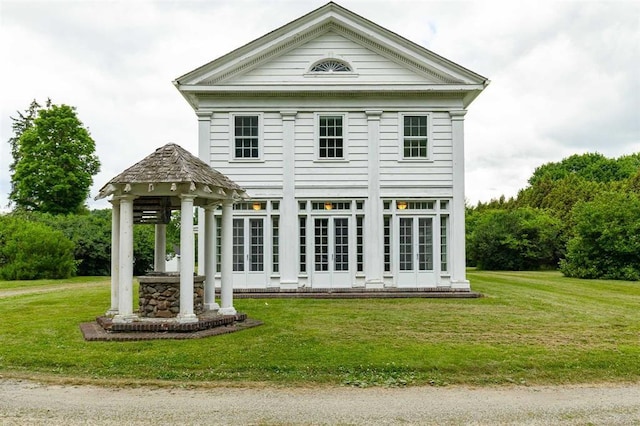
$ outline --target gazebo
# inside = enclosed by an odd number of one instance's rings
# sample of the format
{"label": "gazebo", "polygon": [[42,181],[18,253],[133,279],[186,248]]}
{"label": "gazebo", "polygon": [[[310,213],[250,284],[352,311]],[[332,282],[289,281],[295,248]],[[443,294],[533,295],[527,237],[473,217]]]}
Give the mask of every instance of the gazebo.
{"label": "gazebo", "polygon": [[[179,274],[180,289],[178,323],[197,323],[198,318],[194,311],[194,234],[193,229],[194,205],[205,209],[204,221],[204,309],[226,315],[236,315],[233,305],[232,270],[232,204],[248,196],[241,187],[178,145],[169,143],[110,180],[100,191],[96,200],[111,196],[112,210],[111,292],[111,308],[106,314],[113,317],[113,323],[129,323],[139,319],[133,309],[133,225],[138,223],[155,224],[155,238],[154,271],[161,273],[165,272],[166,251],[166,225],[170,219],[172,210],[181,210],[180,235],[181,260]],[[221,289],[220,306],[215,302],[215,227],[214,210],[222,205],[221,256]]]}

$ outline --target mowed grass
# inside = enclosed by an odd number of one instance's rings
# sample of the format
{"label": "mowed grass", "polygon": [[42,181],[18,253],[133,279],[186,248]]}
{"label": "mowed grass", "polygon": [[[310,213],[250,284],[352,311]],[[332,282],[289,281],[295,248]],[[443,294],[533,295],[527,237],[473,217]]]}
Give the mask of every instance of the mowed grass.
{"label": "mowed grass", "polygon": [[[0,374],[15,377],[45,376],[67,380],[138,383],[215,384],[325,385],[382,386],[469,384],[562,384],[640,381],[640,283],[568,279],[555,272],[487,272],[469,271],[473,290],[483,293],[485,297],[478,299],[372,299],[353,300],[239,299],[234,302],[237,309],[265,322],[262,326],[236,333],[197,340],[126,342],[84,342],[78,326],[104,313],[110,304],[109,278],[66,281],[59,281],[59,291],[0,296]],[[0,282],[0,293],[9,286],[20,289],[16,283]],[[37,282],[27,282],[24,286],[37,287]]]}

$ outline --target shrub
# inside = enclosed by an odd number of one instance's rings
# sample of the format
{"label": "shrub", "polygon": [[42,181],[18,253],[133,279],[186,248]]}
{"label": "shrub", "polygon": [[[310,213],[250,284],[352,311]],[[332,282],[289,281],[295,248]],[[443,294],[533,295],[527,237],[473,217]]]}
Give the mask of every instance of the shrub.
{"label": "shrub", "polygon": [[599,196],[591,202],[583,202],[576,205],[573,215],[574,227],[574,237],[568,242],[567,256],[560,264],[560,269],[566,276],[582,278],[593,278],[635,280],[640,280],[640,195],[632,192],[627,193],[611,192]]}
{"label": "shrub", "polygon": [[561,226],[560,221],[541,210],[530,208],[519,208],[511,210],[490,210],[474,213],[473,229],[468,238],[468,255],[473,263],[480,269],[497,270],[531,270],[548,267],[556,267],[562,245],[559,237]]}
{"label": "shrub", "polygon": [[58,279],[73,276],[76,270],[76,263],[73,256],[73,243],[59,231],[54,230],[42,223],[30,222],[21,218],[9,216],[0,216],[0,279],[9,280]]}

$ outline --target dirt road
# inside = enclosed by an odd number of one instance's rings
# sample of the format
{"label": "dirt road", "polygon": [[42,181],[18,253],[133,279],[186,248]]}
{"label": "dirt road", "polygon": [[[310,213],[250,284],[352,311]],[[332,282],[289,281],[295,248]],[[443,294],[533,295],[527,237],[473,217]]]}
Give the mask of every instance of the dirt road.
{"label": "dirt road", "polygon": [[60,425],[239,424],[279,425],[284,424],[387,424],[454,425],[514,424],[537,425],[560,424],[570,425],[601,424],[640,425],[640,384],[607,386],[515,387],[471,388],[454,386],[442,388],[427,387],[358,389],[341,387],[335,388],[284,389],[272,388],[157,389],[135,388],[105,388],[90,386],[43,385],[34,382],[4,379],[0,381],[0,425]]}

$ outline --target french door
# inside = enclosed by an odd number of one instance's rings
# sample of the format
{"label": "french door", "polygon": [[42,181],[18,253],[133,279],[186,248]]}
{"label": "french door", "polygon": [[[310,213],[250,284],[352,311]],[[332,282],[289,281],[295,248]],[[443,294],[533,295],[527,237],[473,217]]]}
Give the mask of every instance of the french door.
{"label": "french door", "polygon": [[328,288],[351,287],[350,257],[349,246],[350,238],[349,221],[349,217],[337,217],[319,217],[313,218],[313,278],[312,283],[313,287],[324,288]]}
{"label": "french door", "polygon": [[265,266],[265,218],[246,217],[246,218],[233,218],[233,288],[262,287],[266,286],[267,280]]}
{"label": "french door", "polygon": [[435,284],[434,259],[434,244],[433,217],[428,217],[415,216],[413,217],[398,217],[398,268],[397,283],[398,287],[425,287]]}

